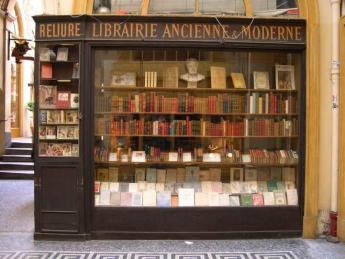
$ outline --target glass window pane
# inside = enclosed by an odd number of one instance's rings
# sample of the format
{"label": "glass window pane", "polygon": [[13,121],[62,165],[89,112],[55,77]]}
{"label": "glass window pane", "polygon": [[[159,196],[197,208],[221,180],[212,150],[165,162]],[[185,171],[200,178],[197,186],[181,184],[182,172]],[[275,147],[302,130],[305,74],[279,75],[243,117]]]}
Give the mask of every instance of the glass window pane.
{"label": "glass window pane", "polygon": [[179,14],[177,13],[183,14],[194,13],[195,9],[195,0],[178,0],[172,1],[154,0],[150,0],[149,11],[147,11],[151,14],[159,14],[172,13]]}
{"label": "glass window pane", "polygon": [[95,0],[94,5],[94,13],[100,13],[101,9],[101,7],[106,7],[108,11],[114,14],[140,14],[141,0]]}
{"label": "glass window pane", "polygon": [[296,16],[299,14],[298,10],[298,6],[296,0],[252,0],[252,4],[254,15],[259,16]]}
{"label": "glass window pane", "polygon": [[204,14],[214,14],[235,15],[244,15],[245,13],[245,7],[243,1],[244,0],[200,0],[200,12]]}
{"label": "glass window pane", "polygon": [[192,48],[151,48],[122,50],[110,49],[95,49],[93,53],[95,62],[94,79],[94,138],[93,145],[95,206],[132,207],[160,207],[269,206],[298,205],[298,193],[300,189],[298,156],[303,147],[298,135],[302,94],[302,56],[298,53],[290,53],[283,51],[265,51],[247,52],[238,50],[216,51]]}

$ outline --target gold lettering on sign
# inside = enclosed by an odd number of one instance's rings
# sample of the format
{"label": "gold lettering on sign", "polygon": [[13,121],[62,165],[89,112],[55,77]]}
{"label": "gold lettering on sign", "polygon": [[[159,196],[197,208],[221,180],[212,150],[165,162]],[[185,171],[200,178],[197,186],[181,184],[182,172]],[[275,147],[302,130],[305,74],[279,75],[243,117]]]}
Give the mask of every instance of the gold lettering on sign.
{"label": "gold lettering on sign", "polygon": [[220,27],[217,25],[213,25],[212,30],[212,35],[214,39],[219,39],[221,34],[220,33]]}
{"label": "gold lettering on sign", "polygon": [[227,39],[230,38],[230,26],[228,25],[224,25],[223,28],[223,38]]}
{"label": "gold lettering on sign", "polygon": [[45,31],[46,27],[44,24],[40,24],[39,29],[40,34],[40,38],[42,38],[46,37],[46,29]]}
{"label": "gold lettering on sign", "polygon": [[157,32],[157,26],[159,25],[155,24],[151,24],[151,38],[157,38],[158,37]]}
{"label": "gold lettering on sign", "polygon": [[162,38],[172,38],[172,34],[171,34],[169,25],[166,25],[164,28],[163,35],[162,33]]}
{"label": "gold lettering on sign", "polygon": [[47,24],[47,36],[46,34],[47,38],[51,38],[52,36],[52,24]]}
{"label": "gold lettering on sign", "polygon": [[270,37],[270,31],[268,27],[266,26],[262,26],[262,40],[268,40]]}
{"label": "gold lettering on sign", "polygon": [[104,32],[105,30],[104,35],[106,37],[111,37],[112,35],[112,33],[111,26],[112,28],[111,24],[107,23],[106,22],[105,27]]}
{"label": "gold lettering on sign", "polygon": [[97,24],[95,23],[93,23],[92,26],[92,37],[96,37],[95,38],[99,37],[99,35],[96,30],[96,28]]}
{"label": "gold lettering on sign", "polygon": [[172,24],[172,37],[175,38],[179,38],[180,36],[180,24]]}
{"label": "gold lettering on sign", "polygon": [[256,41],[257,40],[261,39],[261,30],[259,26],[254,26],[253,29],[253,33],[252,31],[253,37]]}
{"label": "gold lettering on sign", "polygon": [[123,38],[131,36],[129,34],[128,26],[127,28],[128,25],[126,24],[123,26],[122,35]]}
{"label": "gold lettering on sign", "polygon": [[285,41],[286,39],[285,34],[285,30],[283,26],[278,26],[278,40],[283,40]]}
{"label": "gold lettering on sign", "polygon": [[187,24],[183,24],[181,27],[181,37],[184,38],[188,38],[188,25]]}
{"label": "gold lettering on sign", "polygon": [[295,40],[301,40],[301,29],[303,29],[299,26],[297,27],[295,27]]}
{"label": "gold lettering on sign", "polygon": [[200,39],[201,38],[202,38],[201,32],[202,26],[201,24],[196,24],[195,27],[195,31],[194,38]]}
{"label": "gold lettering on sign", "polygon": [[80,26],[81,24],[80,23],[76,23],[75,26],[75,36],[80,37],[81,36],[80,31]]}
{"label": "gold lettering on sign", "polygon": [[62,27],[61,30],[61,37],[66,37],[67,35],[67,24],[62,24],[61,27]]}
{"label": "gold lettering on sign", "polygon": [[247,26],[242,26],[242,39],[251,39],[251,28]]}
{"label": "gold lettering on sign", "polygon": [[204,25],[204,38],[207,38],[205,37],[210,38],[211,36],[211,26],[209,25]]}
{"label": "gold lettering on sign", "polygon": [[121,27],[120,24],[116,23],[115,25],[114,23],[114,37],[122,38],[121,37],[120,31]]}
{"label": "gold lettering on sign", "polygon": [[135,33],[136,38],[145,38],[143,32],[143,25],[139,23],[136,23],[136,35]]}
{"label": "gold lettering on sign", "polygon": [[287,40],[293,40],[294,36],[293,28],[292,28],[288,26],[285,27],[286,30]]}
{"label": "gold lettering on sign", "polygon": [[277,40],[276,33],[276,31],[277,27],[275,26],[270,26],[270,35],[271,33],[270,37],[271,35],[270,39],[273,40]]}

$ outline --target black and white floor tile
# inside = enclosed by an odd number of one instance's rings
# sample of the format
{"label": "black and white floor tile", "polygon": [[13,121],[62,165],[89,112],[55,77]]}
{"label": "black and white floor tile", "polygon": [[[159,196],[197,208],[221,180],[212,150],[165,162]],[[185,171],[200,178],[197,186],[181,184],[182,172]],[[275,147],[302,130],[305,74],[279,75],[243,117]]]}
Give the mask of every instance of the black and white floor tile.
{"label": "black and white floor tile", "polygon": [[291,251],[262,252],[241,252],[219,253],[122,253],[100,252],[45,252],[0,252],[0,259],[304,259],[298,257]]}

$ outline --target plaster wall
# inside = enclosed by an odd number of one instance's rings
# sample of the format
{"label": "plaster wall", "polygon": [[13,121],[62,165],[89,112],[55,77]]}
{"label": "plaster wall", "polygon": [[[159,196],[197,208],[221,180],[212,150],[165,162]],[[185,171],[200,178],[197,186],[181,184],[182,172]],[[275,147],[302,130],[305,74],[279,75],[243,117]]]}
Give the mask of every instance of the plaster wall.
{"label": "plaster wall", "polygon": [[[4,139],[5,123],[1,121],[1,120],[5,119],[5,115],[4,112],[5,108],[4,101],[3,83],[4,77],[3,78],[4,72],[3,70],[4,66],[4,62],[3,58],[0,58],[0,151],[0,155],[3,154],[4,150]],[[3,38],[4,22],[4,18],[2,14],[0,14],[0,57],[4,57],[3,48],[4,50]]]}
{"label": "plaster wall", "polygon": [[331,106],[332,102],[330,71],[331,67],[332,33],[331,26],[332,28],[331,6],[330,1],[319,0],[320,20],[320,33],[321,37],[320,46],[320,100],[320,155],[319,165],[320,167],[319,188],[319,209],[328,211],[330,210],[331,196],[331,142],[332,110]]}

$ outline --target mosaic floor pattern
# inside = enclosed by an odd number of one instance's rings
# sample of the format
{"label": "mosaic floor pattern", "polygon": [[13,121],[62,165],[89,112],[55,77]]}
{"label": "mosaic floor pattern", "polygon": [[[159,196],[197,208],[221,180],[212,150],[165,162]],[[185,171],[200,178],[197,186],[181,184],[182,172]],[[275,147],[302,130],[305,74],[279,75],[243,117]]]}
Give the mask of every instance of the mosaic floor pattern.
{"label": "mosaic floor pattern", "polygon": [[292,251],[258,252],[241,252],[219,253],[132,253],[90,252],[59,252],[0,252],[0,259],[303,259],[296,256]]}

